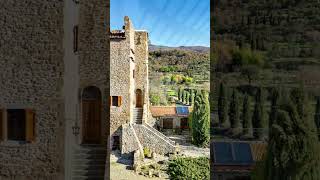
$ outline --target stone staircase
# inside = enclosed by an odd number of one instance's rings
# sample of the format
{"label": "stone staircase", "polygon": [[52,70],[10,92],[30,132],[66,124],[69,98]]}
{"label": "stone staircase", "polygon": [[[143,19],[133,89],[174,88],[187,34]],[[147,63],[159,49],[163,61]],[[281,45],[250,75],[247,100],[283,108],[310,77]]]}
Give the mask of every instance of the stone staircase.
{"label": "stone staircase", "polygon": [[75,149],[75,151],[72,164],[73,164],[72,176],[72,180],[102,180],[104,179],[106,160],[106,147],[102,145],[81,145],[79,148]]}
{"label": "stone staircase", "polygon": [[143,109],[144,108],[134,108],[133,111],[133,122],[136,124],[142,124]]}

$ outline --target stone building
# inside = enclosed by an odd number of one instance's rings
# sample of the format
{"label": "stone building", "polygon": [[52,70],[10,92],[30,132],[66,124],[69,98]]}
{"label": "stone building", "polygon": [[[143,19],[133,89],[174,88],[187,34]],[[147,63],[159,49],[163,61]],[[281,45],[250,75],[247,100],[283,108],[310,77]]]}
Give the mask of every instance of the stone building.
{"label": "stone building", "polygon": [[111,31],[110,40],[110,55],[111,59],[110,66],[110,119],[111,147],[114,149],[120,149],[122,154],[131,154],[137,150],[141,150],[146,147],[159,154],[166,154],[175,152],[176,148],[175,143],[152,127],[149,123],[152,118],[149,108],[149,98],[148,67],[148,34],[146,31],[136,30],[128,17],[124,17],[124,25],[122,30],[115,30]]}
{"label": "stone building", "polygon": [[150,109],[153,117],[156,118],[158,127],[163,130],[170,130],[174,129],[187,130],[190,128],[188,123],[188,119],[190,115],[190,112],[192,112],[192,107],[190,106],[152,106]]}
{"label": "stone building", "polygon": [[[0,138],[0,179],[39,179],[43,180],[78,179],[83,179],[94,176],[103,180],[106,157],[107,124],[108,100],[109,95],[108,91],[107,62],[109,58],[108,27],[108,2],[103,0],[92,0],[88,1],[70,0],[2,0],[0,4]],[[95,164],[98,168],[90,170],[89,164]]]}

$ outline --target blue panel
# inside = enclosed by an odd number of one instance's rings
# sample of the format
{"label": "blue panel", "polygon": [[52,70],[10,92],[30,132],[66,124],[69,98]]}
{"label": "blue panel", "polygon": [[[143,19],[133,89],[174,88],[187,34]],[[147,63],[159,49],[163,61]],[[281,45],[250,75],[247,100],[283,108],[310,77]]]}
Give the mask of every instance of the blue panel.
{"label": "blue panel", "polygon": [[253,160],[250,145],[247,143],[239,143],[235,142],[234,144],[233,142],[233,146],[235,158],[234,162],[238,164],[249,164],[253,163]]}
{"label": "blue panel", "polygon": [[214,162],[215,164],[226,165],[251,165],[253,162],[253,160],[250,146],[248,143],[238,142],[215,142],[213,143],[214,153]]}
{"label": "blue panel", "polygon": [[189,114],[189,110],[188,107],[184,106],[178,106],[177,108],[176,106],[176,111],[178,115],[188,115]]}
{"label": "blue panel", "polygon": [[222,142],[214,142],[214,156],[215,154],[214,161],[215,163],[224,164],[233,163],[232,148],[230,143]]}

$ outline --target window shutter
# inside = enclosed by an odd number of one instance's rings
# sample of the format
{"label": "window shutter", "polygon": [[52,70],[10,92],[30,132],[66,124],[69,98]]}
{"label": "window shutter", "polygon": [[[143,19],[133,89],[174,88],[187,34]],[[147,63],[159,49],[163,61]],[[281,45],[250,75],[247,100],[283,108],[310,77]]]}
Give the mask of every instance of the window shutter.
{"label": "window shutter", "polygon": [[3,133],[4,135],[3,130],[3,111],[4,110],[0,109],[0,141],[2,141],[4,136]]}
{"label": "window shutter", "polygon": [[110,96],[109,99],[109,105],[111,108],[112,104],[112,96]]}
{"label": "window shutter", "polygon": [[26,141],[31,142],[35,140],[35,115],[34,111],[30,109],[26,109]]}
{"label": "window shutter", "polygon": [[120,107],[122,103],[122,96],[118,96],[118,107]]}

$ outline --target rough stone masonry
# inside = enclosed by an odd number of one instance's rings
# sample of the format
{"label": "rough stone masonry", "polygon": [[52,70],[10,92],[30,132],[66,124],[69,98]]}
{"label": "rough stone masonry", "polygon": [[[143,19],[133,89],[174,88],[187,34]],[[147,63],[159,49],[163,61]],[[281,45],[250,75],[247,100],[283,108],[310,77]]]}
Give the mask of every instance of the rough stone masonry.
{"label": "rough stone masonry", "polygon": [[[124,17],[124,25],[122,30],[115,30],[111,31],[110,42],[110,50],[111,56],[110,71],[110,94],[113,100],[114,99],[120,100],[118,104],[112,101],[110,109],[111,141],[111,147],[121,150],[122,155],[133,154],[134,151],[138,150],[142,152],[144,148],[148,148],[157,153],[162,154],[174,153],[176,149],[175,143],[152,127],[148,124],[152,118],[149,108],[149,91],[148,68],[148,32],[143,30],[135,30],[133,25],[129,18],[130,17]],[[118,143],[119,147],[115,147]],[[115,141],[120,140],[120,142]]]}

